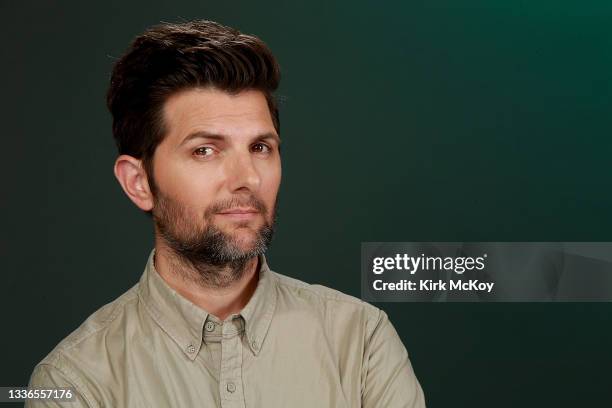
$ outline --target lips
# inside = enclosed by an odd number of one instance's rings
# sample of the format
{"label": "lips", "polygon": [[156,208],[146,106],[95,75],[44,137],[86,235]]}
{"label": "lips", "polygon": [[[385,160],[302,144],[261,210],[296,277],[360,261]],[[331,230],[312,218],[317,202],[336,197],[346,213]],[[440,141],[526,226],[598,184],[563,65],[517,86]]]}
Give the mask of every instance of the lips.
{"label": "lips", "polygon": [[229,209],[218,213],[220,214],[249,214],[258,213],[259,211],[253,208],[232,208],[234,209]]}

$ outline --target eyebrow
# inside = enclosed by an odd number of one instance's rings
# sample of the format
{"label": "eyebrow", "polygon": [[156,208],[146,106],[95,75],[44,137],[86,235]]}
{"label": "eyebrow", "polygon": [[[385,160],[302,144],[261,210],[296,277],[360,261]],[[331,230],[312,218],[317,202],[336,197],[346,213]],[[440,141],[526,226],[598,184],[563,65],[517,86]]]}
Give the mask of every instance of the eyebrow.
{"label": "eyebrow", "polygon": [[[178,146],[182,146],[193,140],[198,139],[225,140],[229,138],[224,135],[210,132],[206,131],[196,131],[187,136],[183,140]],[[268,132],[253,137],[253,141],[254,140],[274,139],[280,147],[281,139],[276,133]]]}

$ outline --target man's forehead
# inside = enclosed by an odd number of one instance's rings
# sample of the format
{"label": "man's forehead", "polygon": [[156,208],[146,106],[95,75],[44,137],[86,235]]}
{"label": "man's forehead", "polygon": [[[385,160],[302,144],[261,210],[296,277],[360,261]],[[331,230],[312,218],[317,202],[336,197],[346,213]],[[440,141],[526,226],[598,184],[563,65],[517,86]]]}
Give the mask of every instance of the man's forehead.
{"label": "man's forehead", "polygon": [[174,144],[183,144],[187,138],[192,141],[196,134],[201,138],[207,135],[218,135],[228,138],[246,136],[252,136],[272,133],[277,137],[265,96],[262,92],[254,90],[247,90],[236,94],[232,94],[213,88],[193,88],[173,95],[165,102],[163,110],[164,120],[169,136]]}

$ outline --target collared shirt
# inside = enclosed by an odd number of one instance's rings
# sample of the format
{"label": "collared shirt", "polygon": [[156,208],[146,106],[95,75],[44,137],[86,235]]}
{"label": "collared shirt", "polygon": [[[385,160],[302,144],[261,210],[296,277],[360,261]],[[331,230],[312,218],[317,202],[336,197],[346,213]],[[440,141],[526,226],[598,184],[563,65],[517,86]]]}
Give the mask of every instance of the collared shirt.
{"label": "collared shirt", "polygon": [[[269,408],[425,407],[424,395],[414,373],[405,348],[385,312],[359,299],[320,285],[311,285],[270,270],[263,255],[259,259],[259,280],[254,294],[240,313],[233,314],[222,321],[180,295],[167,284],[155,269],[153,248],[139,283],[115,300],[95,312],[34,368],[29,387],[74,387],[77,401],[58,406],[81,407],[262,407]],[[57,406],[48,402],[27,402],[25,406]]]}

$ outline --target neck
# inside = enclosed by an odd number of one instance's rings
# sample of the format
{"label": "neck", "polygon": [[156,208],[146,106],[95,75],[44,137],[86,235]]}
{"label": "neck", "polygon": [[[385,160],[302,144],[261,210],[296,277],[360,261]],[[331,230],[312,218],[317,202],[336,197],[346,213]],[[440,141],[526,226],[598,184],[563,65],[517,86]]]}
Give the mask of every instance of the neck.
{"label": "neck", "polygon": [[230,315],[241,311],[248,302],[257,287],[258,279],[258,257],[254,257],[238,265],[231,265],[219,266],[198,264],[196,265],[178,256],[167,246],[157,242],[155,249],[154,264],[157,271],[164,281],[179,294],[201,308],[223,321]]}

